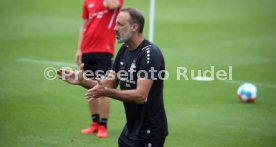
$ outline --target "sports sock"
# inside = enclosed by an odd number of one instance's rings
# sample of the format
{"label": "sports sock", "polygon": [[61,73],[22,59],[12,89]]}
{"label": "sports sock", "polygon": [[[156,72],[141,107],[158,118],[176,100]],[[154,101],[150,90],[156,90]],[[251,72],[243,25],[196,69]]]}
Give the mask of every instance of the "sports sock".
{"label": "sports sock", "polygon": [[97,122],[99,124],[100,123],[100,119],[99,114],[93,114],[92,113],[91,118],[93,122]]}
{"label": "sports sock", "polygon": [[107,118],[101,118],[101,125],[105,126],[105,128],[107,128],[107,124],[108,120]]}

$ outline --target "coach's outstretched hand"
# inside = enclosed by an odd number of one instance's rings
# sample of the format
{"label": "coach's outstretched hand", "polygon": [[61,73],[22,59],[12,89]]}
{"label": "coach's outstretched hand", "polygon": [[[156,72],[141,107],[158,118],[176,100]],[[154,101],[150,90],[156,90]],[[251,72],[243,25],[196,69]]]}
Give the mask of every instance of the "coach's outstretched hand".
{"label": "coach's outstretched hand", "polygon": [[80,85],[80,84],[83,79],[83,68],[84,64],[81,64],[80,66],[80,70],[78,71],[74,71],[71,69],[61,68],[57,70],[57,74],[61,80],[68,82],[69,84],[76,85]]}

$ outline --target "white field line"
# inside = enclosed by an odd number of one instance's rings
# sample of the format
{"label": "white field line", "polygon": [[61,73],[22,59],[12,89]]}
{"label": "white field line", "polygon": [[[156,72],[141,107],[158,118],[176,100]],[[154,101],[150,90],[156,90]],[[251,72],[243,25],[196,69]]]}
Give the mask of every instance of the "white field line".
{"label": "white field line", "polygon": [[70,67],[77,67],[77,65],[72,63],[65,62],[55,61],[41,60],[26,58],[18,58],[17,61],[21,62],[25,62],[39,64],[43,64],[51,66],[55,66]]}
{"label": "white field line", "polygon": [[[17,61],[22,62],[26,62],[38,64],[42,64],[55,66],[68,67],[77,67],[77,65],[72,63],[56,61],[41,60],[26,58],[18,58]],[[258,86],[272,88],[276,88],[276,84],[262,83],[254,82],[250,82],[256,85],[258,88]],[[222,82],[236,84],[248,83],[249,82],[237,80],[222,80]]]}

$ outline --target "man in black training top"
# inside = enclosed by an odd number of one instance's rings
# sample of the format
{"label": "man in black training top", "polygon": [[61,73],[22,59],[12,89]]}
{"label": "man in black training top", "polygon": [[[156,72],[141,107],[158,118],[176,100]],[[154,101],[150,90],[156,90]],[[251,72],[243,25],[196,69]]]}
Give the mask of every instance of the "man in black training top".
{"label": "man in black training top", "polygon": [[[118,143],[120,147],[152,147],[162,147],[168,134],[167,120],[163,102],[163,80],[165,77],[165,66],[163,56],[159,48],[152,43],[144,39],[143,35],[144,19],[143,15],[135,9],[131,8],[123,8],[120,12],[116,20],[115,32],[117,41],[121,43],[124,43],[117,54],[113,67],[106,78],[101,80],[97,78],[97,82],[87,79],[83,75],[83,70],[77,71],[73,71],[62,69],[58,70],[58,73],[62,79],[71,84],[80,85],[90,90],[86,94],[88,101],[96,98],[105,97],[110,97],[117,100],[123,101],[126,115],[127,122],[119,138]],[[115,89],[120,85],[120,90]]]}

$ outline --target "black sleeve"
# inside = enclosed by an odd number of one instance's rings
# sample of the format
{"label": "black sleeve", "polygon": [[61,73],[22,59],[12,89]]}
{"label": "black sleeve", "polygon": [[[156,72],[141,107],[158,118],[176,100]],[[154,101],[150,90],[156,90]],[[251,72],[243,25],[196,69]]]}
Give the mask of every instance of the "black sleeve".
{"label": "black sleeve", "polygon": [[152,47],[150,47],[141,51],[143,52],[140,54],[139,61],[139,65],[137,73],[137,77],[140,78],[145,78],[155,80],[159,79],[158,78],[158,74],[161,70],[161,69],[163,62],[163,57],[161,53],[160,55],[159,49]]}

